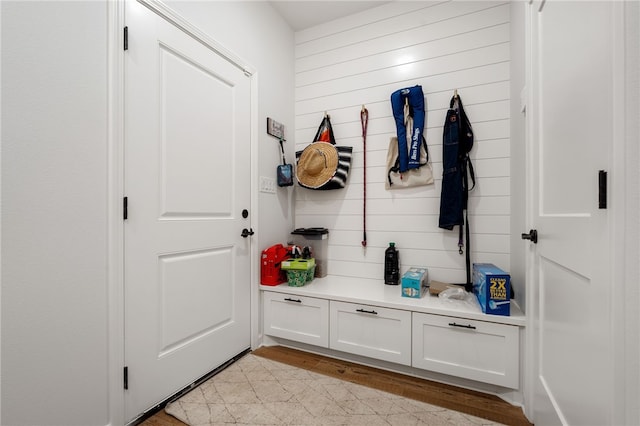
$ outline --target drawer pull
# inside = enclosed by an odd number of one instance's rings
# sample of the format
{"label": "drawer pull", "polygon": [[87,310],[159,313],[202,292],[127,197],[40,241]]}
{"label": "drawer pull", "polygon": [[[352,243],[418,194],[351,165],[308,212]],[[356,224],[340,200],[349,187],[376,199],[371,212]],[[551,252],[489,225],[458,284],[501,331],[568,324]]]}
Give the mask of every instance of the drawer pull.
{"label": "drawer pull", "polygon": [[357,309],[356,312],[371,314],[375,315],[379,314],[376,311],[372,310],[371,311],[362,309]]}
{"label": "drawer pull", "polygon": [[291,302],[301,303],[303,302],[299,299],[286,298],[283,300]]}
{"label": "drawer pull", "polygon": [[458,324],[454,322],[453,323],[449,323],[448,325],[453,327],[457,327],[471,329],[475,330],[476,328],[476,327],[469,324],[466,325]]}

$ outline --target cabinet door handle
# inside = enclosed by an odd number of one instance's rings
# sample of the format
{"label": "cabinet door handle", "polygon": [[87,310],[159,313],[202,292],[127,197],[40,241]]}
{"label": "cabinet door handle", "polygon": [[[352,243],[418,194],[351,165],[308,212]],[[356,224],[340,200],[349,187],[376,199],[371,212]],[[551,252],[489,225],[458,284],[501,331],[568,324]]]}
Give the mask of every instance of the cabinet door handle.
{"label": "cabinet door handle", "polygon": [[371,314],[375,315],[379,314],[376,311],[372,310],[371,311],[362,309],[357,309],[356,312]]}
{"label": "cabinet door handle", "polygon": [[291,302],[301,303],[303,302],[299,299],[286,298],[283,300]]}
{"label": "cabinet door handle", "polygon": [[453,327],[457,327],[471,329],[475,330],[476,328],[476,327],[470,324],[464,325],[453,322],[454,323],[449,323],[448,325]]}

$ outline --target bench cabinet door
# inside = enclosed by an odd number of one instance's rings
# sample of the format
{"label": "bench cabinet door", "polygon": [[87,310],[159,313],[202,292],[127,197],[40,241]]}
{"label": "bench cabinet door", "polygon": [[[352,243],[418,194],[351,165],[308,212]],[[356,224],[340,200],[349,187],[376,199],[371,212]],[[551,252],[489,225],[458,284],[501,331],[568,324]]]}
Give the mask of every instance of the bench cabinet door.
{"label": "bench cabinet door", "polygon": [[264,334],[271,336],[285,338],[291,340],[328,348],[329,325],[328,310],[329,300],[265,291],[263,295],[264,321]]}
{"label": "bench cabinet door", "polygon": [[411,312],[373,306],[331,301],[330,306],[330,348],[355,354],[411,366]]}
{"label": "bench cabinet door", "polygon": [[418,313],[413,312],[413,353],[412,358],[414,367],[516,389],[519,385],[519,326],[469,320],[446,316]]}

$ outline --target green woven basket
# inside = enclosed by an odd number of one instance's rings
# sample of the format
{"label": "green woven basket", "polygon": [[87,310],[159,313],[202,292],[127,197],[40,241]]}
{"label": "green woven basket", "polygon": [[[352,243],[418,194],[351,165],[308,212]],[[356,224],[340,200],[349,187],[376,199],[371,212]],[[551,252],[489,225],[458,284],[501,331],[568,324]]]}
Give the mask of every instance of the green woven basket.
{"label": "green woven basket", "polygon": [[281,268],[287,271],[288,286],[300,287],[313,280],[316,268],[315,259],[312,258],[308,259],[291,259],[281,262]]}
{"label": "green woven basket", "polygon": [[299,287],[306,285],[308,272],[304,270],[287,270],[288,286]]}

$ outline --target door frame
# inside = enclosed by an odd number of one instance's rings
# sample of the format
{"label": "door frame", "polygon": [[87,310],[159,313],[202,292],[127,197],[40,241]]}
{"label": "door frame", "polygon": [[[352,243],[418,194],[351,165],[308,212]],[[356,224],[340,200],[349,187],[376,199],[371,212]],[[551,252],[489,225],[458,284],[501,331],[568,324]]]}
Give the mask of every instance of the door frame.
{"label": "door frame", "polygon": [[[612,245],[611,262],[614,281],[623,283],[621,290],[612,295],[612,309],[614,356],[614,407],[613,424],[640,424],[640,362],[640,314],[637,307],[640,303],[640,290],[637,285],[637,278],[640,274],[640,224],[638,220],[640,209],[640,174],[638,167],[640,163],[640,150],[638,143],[640,126],[640,3],[625,1],[614,9],[617,18],[615,23],[625,30],[618,32],[614,54],[617,61],[622,64],[615,88],[618,102],[617,118],[614,124],[619,126],[613,145],[612,169],[617,171],[617,178],[612,179],[610,188],[613,213],[611,220]],[[625,324],[616,328],[615,324]]]}
{"label": "door frame", "polygon": [[[635,90],[629,97],[637,96],[640,91],[639,87],[628,87],[633,78],[633,67],[637,67],[639,54],[637,41],[640,7],[624,2],[612,3],[613,50],[612,78],[613,82],[613,134],[609,153],[608,176],[608,225],[611,250],[609,254],[613,283],[622,283],[611,296],[609,330],[613,364],[613,395],[609,395],[613,424],[636,424],[640,418],[634,403],[640,395],[640,373],[637,365],[633,366],[628,361],[640,358],[638,338],[640,331],[640,323],[633,307],[640,302],[639,292],[632,284],[637,281],[640,233],[637,221],[640,180],[636,171],[640,156],[637,146],[637,132],[640,127],[638,116],[638,102],[628,99],[625,95],[628,89]],[[538,351],[533,312],[539,308],[536,297],[535,248],[530,246],[526,251],[526,300],[527,322],[525,342],[525,383],[523,388],[526,415],[533,422],[537,356]],[[532,147],[533,130],[531,124],[530,108],[526,107],[528,114],[525,120],[526,150],[525,172],[526,180],[526,229],[533,228],[533,183],[531,177],[534,153]],[[532,63],[531,15],[536,4],[529,0],[525,14],[526,74],[527,105],[538,100],[532,88]],[[630,7],[632,17],[625,23],[625,13]]]}
{"label": "door frame", "polygon": [[[258,74],[256,69],[246,61],[220,44],[204,32],[159,0],[114,0],[106,2],[108,10],[107,51],[108,68],[107,181],[107,254],[108,346],[108,395],[109,425],[122,425],[125,421],[125,400],[123,370],[125,363],[125,353],[124,242],[123,199],[124,194],[125,102],[125,53],[124,49],[125,1],[137,1],[194,38],[243,71],[250,80],[250,150],[252,154],[258,152]],[[259,250],[257,240],[251,243],[250,258],[251,269],[250,276],[251,297],[249,302],[251,315],[250,322],[251,348],[255,349],[258,345],[259,319],[257,315],[259,296],[257,291]],[[250,226],[257,231],[258,201],[257,181],[258,177],[258,160],[256,155],[250,155],[250,199],[251,207]]]}

